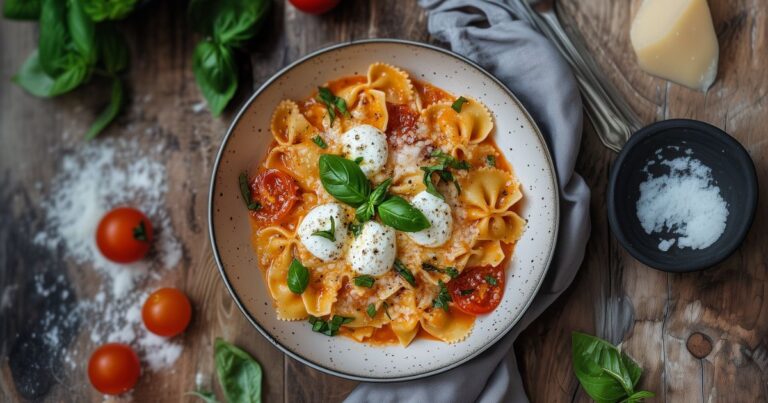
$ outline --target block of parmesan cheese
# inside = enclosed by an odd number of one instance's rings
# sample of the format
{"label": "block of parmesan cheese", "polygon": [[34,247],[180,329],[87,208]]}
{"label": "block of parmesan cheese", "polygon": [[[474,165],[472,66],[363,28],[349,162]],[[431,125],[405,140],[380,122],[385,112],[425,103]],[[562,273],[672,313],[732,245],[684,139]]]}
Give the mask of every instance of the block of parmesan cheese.
{"label": "block of parmesan cheese", "polygon": [[719,53],[719,48],[709,8],[706,0],[644,0],[631,26],[631,41],[641,68],[651,74],[705,92],[716,79]]}

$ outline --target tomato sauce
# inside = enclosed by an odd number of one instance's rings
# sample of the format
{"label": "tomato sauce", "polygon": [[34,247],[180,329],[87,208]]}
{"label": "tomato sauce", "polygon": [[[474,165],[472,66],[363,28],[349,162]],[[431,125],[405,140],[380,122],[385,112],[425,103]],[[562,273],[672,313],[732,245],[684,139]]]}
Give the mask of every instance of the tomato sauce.
{"label": "tomato sauce", "polygon": [[433,104],[441,102],[454,102],[454,97],[447,92],[428,83],[416,80],[412,80],[414,87],[422,102],[422,106],[425,108]]}
{"label": "tomato sauce", "polygon": [[407,144],[413,144],[417,138],[413,132],[416,126],[419,116],[417,112],[412,110],[408,105],[398,105],[387,102],[386,105],[387,106],[388,118],[386,132],[390,145],[396,145],[398,139],[402,139]]}

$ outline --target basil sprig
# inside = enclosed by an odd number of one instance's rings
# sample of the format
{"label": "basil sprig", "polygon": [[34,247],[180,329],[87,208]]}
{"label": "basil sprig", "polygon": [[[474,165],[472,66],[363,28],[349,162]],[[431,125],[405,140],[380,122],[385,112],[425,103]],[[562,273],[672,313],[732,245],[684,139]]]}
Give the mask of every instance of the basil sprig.
{"label": "basil sprig", "polygon": [[642,368],[626,354],[608,342],[599,338],[579,332],[572,332],[572,360],[574,372],[585,392],[593,399],[599,402],[638,402],[645,398],[655,396],[652,392],[634,390],[642,374]]}
{"label": "basil sprig", "polygon": [[243,350],[217,337],[214,346],[216,369],[219,382],[227,401],[232,402],[257,403],[261,403],[262,385],[262,369],[258,362],[249,354]]}
{"label": "basil sprig", "polygon": [[430,227],[431,224],[421,211],[414,207],[404,199],[398,196],[391,196],[378,206],[378,213],[383,223],[403,232],[416,232]]}
{"label": "basil sprig", "polygon": [[387,190],[391,183],[390,179],[382,182],[372,193],[370,183],[360,167],[354,162],[336,155],[324,154],[319,157],[319,175],[324,189],[336,199],[358,209],[355,216],[361,223],[371,219],[377,210],[382,223],[404,232],[416,232],[427,228],[431,225],[424,214],[404,199],[398,196],[387,196]]}
{"label": "basil sprig", "polygon": [[193,56],[193,69],[196,81],[214,116],[219,116],[235,94],[238,84],[238,70],[235,61],[235,52],[242,50],[246,42],[254,37],[265,16],[271,2],[267,0],[191,0],[188,10],[191,24],[197,31],[206,36],[196,47]]}
{"label": "basil sprig", "polygon": [[454,110],[459,114],[464,103],[469,102],[465,97],[461,96],[458,98],[452,103],[451,108]]}
{"label": "basil sprig", "polygon": [[391,184],[393,179],[389,178],[377,186],[373,191],[366,202],[358,207],[356,211],[356,217],[359,222],[365,222],[371,219],[375,213],[375,208],[383,202],[387,194],[386,192]]}
{"label": "basil sprig", "polygon": [[438,149],[436,149],[430,153],[430,156],[438,160],[438,164],[430,166],[420,167],[424,172],[423,182],[426,186],[426,190],[431,194],[444,200],[444,197],[437,189],[432,179],[432,175],[437,174],[443,180],[447,182],[452,182],[460,195],[461,189],[449,168],[459,170],[467,170],[471,167],[468,162],[458,160]]}
{"label": "basil sprig", "polygon": [[83,3],[84,9],[93,21],[116,20],[121,19],[127,16],[135,7],[137,0],[81,0]]}
{"label": "basil sprig", "polygon": [[296,294],[302,294],[308,286],[309,280],[309,271],[299,260],[294,258],[289,267],[287,278],[287,285],[290,291]]}
{"label": "basil sprig", "polygon": [[374,318],[377,312],[377,310],[375,304],[371,303],[367,306],[366,313],[367,313],[369,317]]}
{"label": "basil sprig", "polygon": [[113,121],[121,110],[125,100],[123,84],[119,76],[128,66],[128,48],[122,36],[112,23],[107,22],[96,24],[88,12],[88,4],[97,0],[84,1],[80,0],[7,0],[4,5],[4,13],[6,17],[28,19],[39,18],[40,30],[38,49],[29,56],[12,80],[35,97],[55,97],[71,91],[89,81],[93,75],[99,75],[111,81],[110,99],[105,109],[94,122],[86,134],[86,140],[95,137]]}

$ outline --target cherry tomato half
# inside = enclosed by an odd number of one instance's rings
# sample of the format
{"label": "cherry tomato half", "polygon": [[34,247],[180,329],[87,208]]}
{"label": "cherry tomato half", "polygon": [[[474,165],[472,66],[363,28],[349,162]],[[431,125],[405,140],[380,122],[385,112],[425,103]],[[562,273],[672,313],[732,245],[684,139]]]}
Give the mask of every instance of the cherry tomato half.
{"label": "cherry tomato half", "polygon": [[484,266],[480,267],[470,268],[461,273],[457,278],[450,281],[447,286],[455,305],[461,310],[467,313],[475,315],[487,313],[493,311],[499,304],[503,295],[504,285],[504,273],[503,268],[499,267]]}
{"label": "cherry tomato half", "polygon": [[260,204],[260,208],[251,212],[252,216],[262,224],[277,223],[288,216],[295,204],[299,199],[299,187],[295,180],[289,175],[277,169],[268,169],[259,173],[250,183],[252,199]]}
{"label": "cherry tomato half", "polygon": [[96,242],[99,249],[106,258],[117,263],[130,263],[139,260],[145,256],[149,250],[153,237],[153,229],[150,221],[143,213],[136,209],[128,207],[120,207],[109,212],[100,220],[96,233]]}
{"label": "cherry tomato half", "polygon": [[329,11],[335,7],[339,4],[340,0],[290,0],[294,7],[306,13],[315,14],[322,14]]}
{"label": "cherry tomato half", "polygon": [[187,296],[181,291],[175,288],[161,288],[150,295],[145,302],[142,308],[142,319],[147,329],[151,332],[160,336],[171,337],[179,334],[185,330],[190,321],[192,312],[190,302]]}
{"label": "cherry tomato half", "polygon": [[112,395],[116,395],[127,391],[134,387],[140,375],[140,363],[138,357],[131,347],[125,344],[115,343],[110,343],[101,346],[94,351],[89,359],[88,368],[88,375],[91,383],[95,389],[102,393]]}

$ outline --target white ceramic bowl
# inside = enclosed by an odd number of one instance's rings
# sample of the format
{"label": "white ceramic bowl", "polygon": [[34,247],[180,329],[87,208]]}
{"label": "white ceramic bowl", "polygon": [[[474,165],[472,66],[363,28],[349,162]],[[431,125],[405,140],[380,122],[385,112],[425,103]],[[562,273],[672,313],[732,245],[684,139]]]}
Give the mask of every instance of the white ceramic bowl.
{"label": "white ceramic bowl", "polygon": [[[222,276],[234,300],[248,319],[264,337],[293,358],[322,371],[350,379],[382,382],[414,379],[442,372],[469,360],[489,347],[507,333],[522,316],[541,284],[551,260],[557,236],[559,212],[557,185],[552,162],[545,142],[534,122],[513,94],[497,80],[471,61],[448,51],[428,45],[398,40],[367,40],[334,46],[310,54],[278,72],[252,96],[237,115],[224,139],[215,162],[209,196],[209,228],[214,254]],[[385,62],[404,69],[417,79],[425,80],[455,94],[470,95],[485,104],[493,115],[495,122],[494,136],[498,146],[512,165],[523,187],[522,216],[529,221],[523,237],[517,244],[508,269],[505,292],[500,306],[489,315],[479,316],[469,338],[454,345],[418,338],[407,348],[396,346],[381,347],[358,343],[344,337],[329,337],[313,332],[307,321],[285,322],[277,319],[251,244],[251,231],[247,211],[239,197],[238,174],[263,159],[272,139],[269,130],[270,117],[276,105],[283,99],[303,99],[322,83],[341,76],[366,73],[368,66],[375,62]]]}

